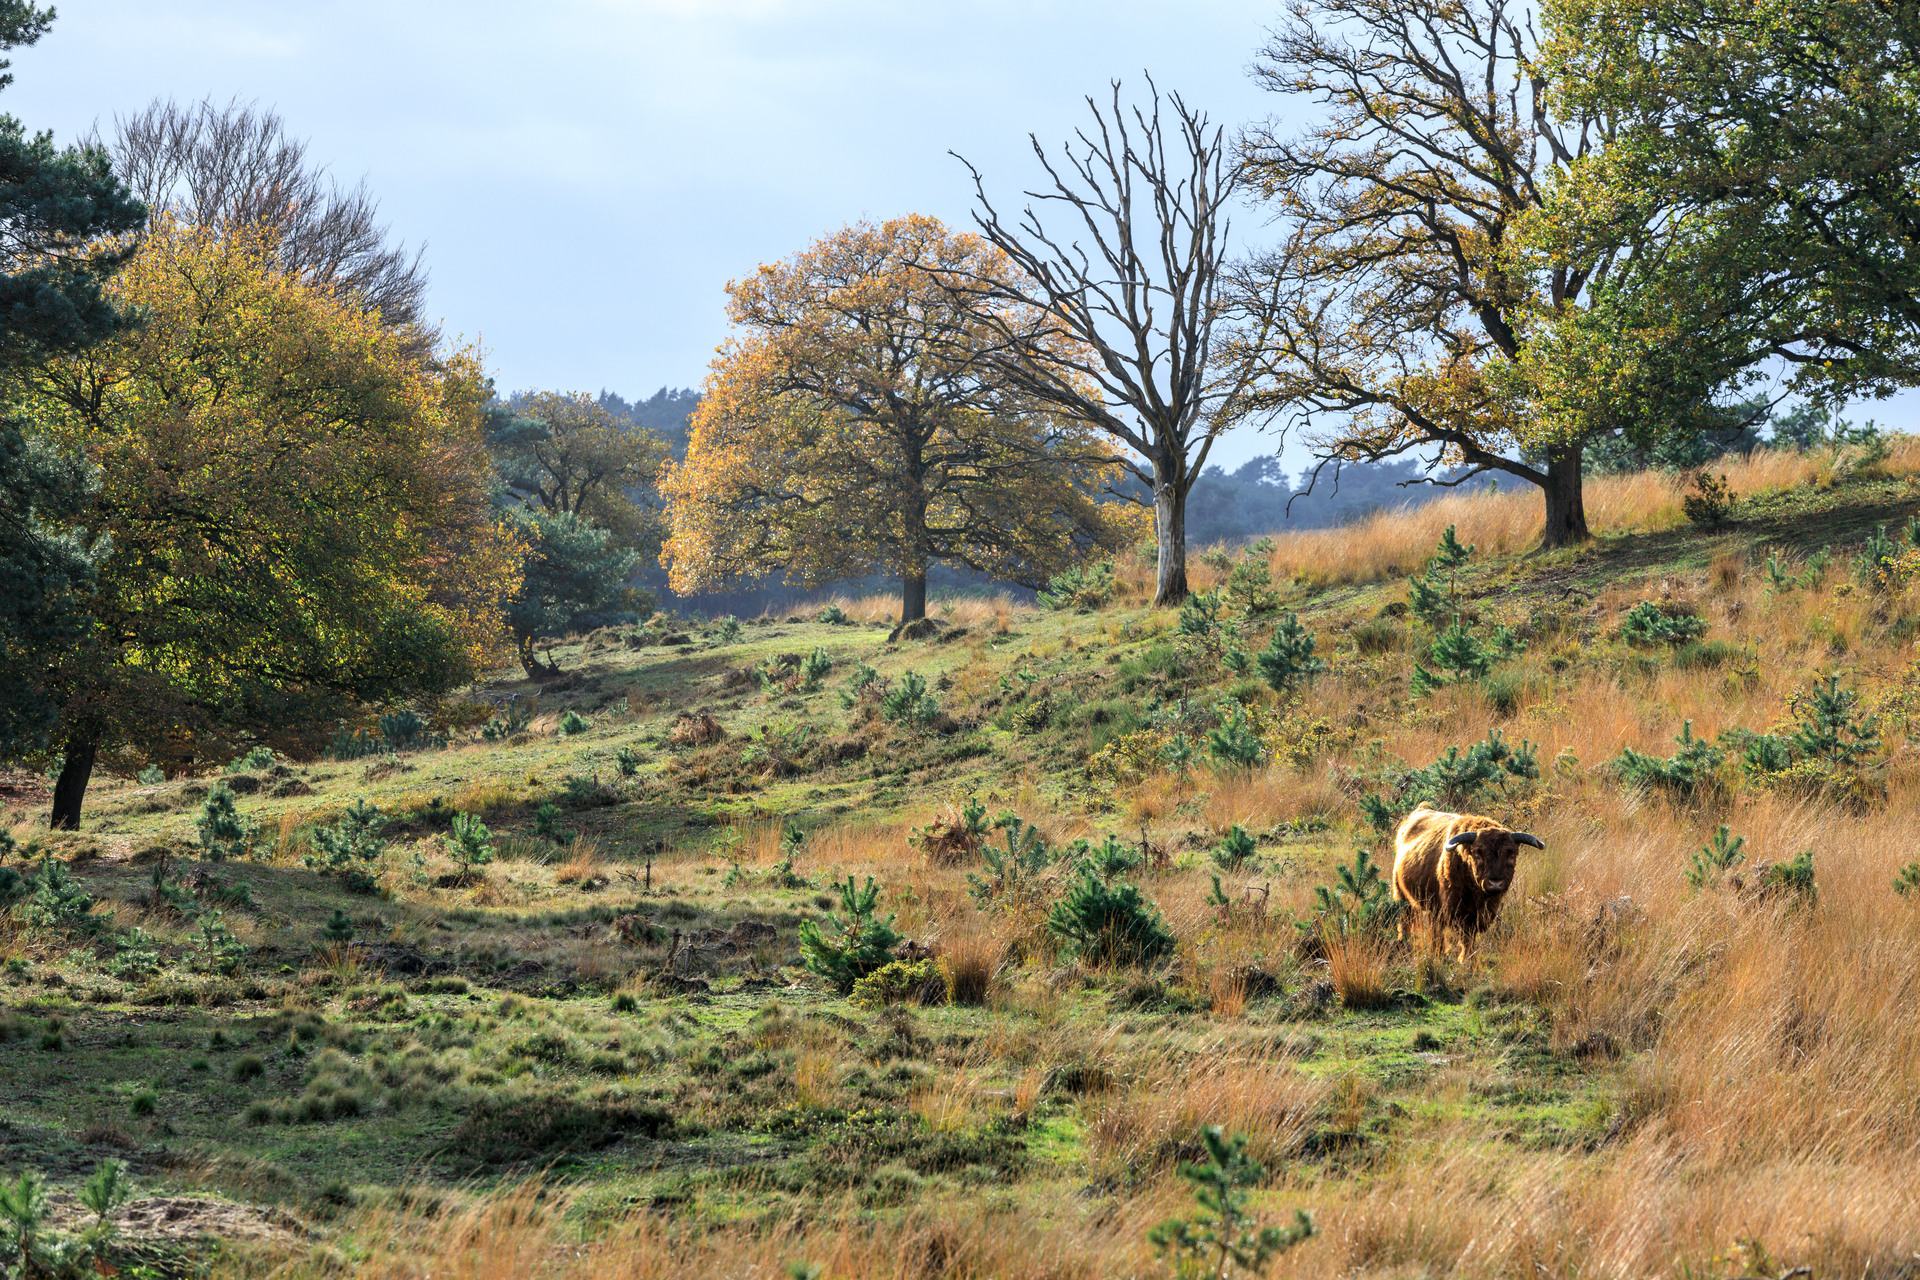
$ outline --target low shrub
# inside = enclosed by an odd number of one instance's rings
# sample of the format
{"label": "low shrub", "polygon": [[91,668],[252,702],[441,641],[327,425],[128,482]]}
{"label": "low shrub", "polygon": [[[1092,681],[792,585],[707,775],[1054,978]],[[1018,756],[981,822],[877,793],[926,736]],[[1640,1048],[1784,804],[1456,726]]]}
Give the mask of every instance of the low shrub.
{"label": "low shrub", "polygon": [[1046,927],[1086,961],[1095,964],[1146,965],[1157,961],[1172,952],[1176,941],[1151,902],[1144,898],[1137,886],[1127,882],[1107,883],[1091,875],[1083,876],[1050,911]]}
{"label": "low shrub", "polygon": [[439,1153],[462,1171],[476,1173],[508,1163],[549,1159],[559,1154],[596,1151],[632,1134],[657,1139],[671,1135],[675,1126],[671,1113],[658,1104],[610,1097],[581,1099],[550,1094],[528,1097],[482,1096],[451,1134]]}
{"label": "low shrub", "polygon": [[902,1003],[929,1005],[944,1003],[947,998],[947,980],[938,963],[931,958],[916,961],[896,960],[855,981],[850,994],[850,1002],[861,1007],[879,1008]]}

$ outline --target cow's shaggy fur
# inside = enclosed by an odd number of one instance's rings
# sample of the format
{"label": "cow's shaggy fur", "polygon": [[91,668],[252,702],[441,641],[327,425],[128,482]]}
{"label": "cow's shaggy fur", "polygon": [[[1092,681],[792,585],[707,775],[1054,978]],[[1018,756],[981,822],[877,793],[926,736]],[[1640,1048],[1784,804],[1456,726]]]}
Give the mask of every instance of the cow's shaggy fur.
{"label": "cow's shaggy fur", "polygon": [[1412,812],[1397,830],[1392,895],[1410,908],[1400,924],[1403,940],[1410,935],[1413,910],[1425,917],[1432,949],[1443,951],[1449,928],[1458,935],[1457,956],[1465,962],[1479,934],[1492,924],[1513,881],[1520,846],[1542,847],[1535,836],[1509,830],[1491,818],[1422,809]]}

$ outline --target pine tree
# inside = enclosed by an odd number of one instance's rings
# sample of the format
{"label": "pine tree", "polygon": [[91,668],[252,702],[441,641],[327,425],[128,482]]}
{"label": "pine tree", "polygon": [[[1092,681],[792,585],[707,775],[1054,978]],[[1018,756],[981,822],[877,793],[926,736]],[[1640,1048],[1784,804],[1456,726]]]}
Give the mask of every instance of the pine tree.
{"label": "pine tree", "polygon": [[859,887],[851,874],[843,885],[837,885],[846,919],[828,913],[824,931],[819,922],[810,919],[801,923],[799,934],[801,952],[808,968],[829,981],[842,996],[851,991],[855,982],[887,964],[900,938],[892,927],[894,916],[877,918],[878,886],[870,875],[864,887]]}
{"label": "pine tree", "polygon": [[1856,722],[1852,713],[1859,700],[1857,692],[1839,688],[1839,675],[1830,675],[1824,688],[1816,688],[1800,712],[1801,728],[1790,737],[1795,751],[1804,758],[1822,759],[1836,766],[1850,766],[1880,748],[1876,717]]}
{"label": "pine tree", "polygon": [[1174,951],[1175,940],[1151,902],[1146,900],[1135,885],[1125,882],[1107,884],[1093,876],[1083,876],[1061,901],[1055,904],[1048,916],[1047,929],[1068,944],[1082,958],[1094,964],[1149,964]]}
{"label": "pine tree", "polygon": [[1293,1225],[1285,1229],[1270,1227],[1255,1229],[1250,1222],[1248,1188],[1259,1185],[1265,1170],[1246,1154],[1246,1136],[1227,1137],[1220,1126],[1205,1126],[1200,1134],[1208,1157],[1206,1163],[1182,1162],[1178,1171],[1192,1186],[1201,1211],[1192,1218],[1170,1218],[1151,1230],[1148,1238],[1162,1256],[1169,1256],[1179,1277],[1206,1277],[1217,1280],[1233,1275],[1236,1266],[1255,1276],[1265,1273],[1268,1261],[1316,1233],[1310,1216],[1297,1210]]}
{"label": "pine tree", "polygon": [[1438,635],[1430,649],[1430,655],[1436,666],[1453,673],[1452,680],[1476,679],[1487,674],[1493,664],[1492,653],[1455,618],[1454,624]]}
{"label": "pine tree", "polygon": [[355,925],[342,909],[336,907],[321,931],[324,938],[333,943],[347,943],[352,941],[357,931]]}
{"label": "pine tree", "polygon": [[1212,854],[1213,861],[1223,869],[1231,871],[1240,870],[1257,857],[1257,845],[1253,838],[1239,823],[1232,825]]}
{"label": "pine tree", "polygon": [[1327,663],[1314,656],[1315,638],[1299,622],[1297,614],[1289,613],[1279,622],[1266,649],[1257,656],[1257,665],[1270,686],[1278,693],[1288,693],[1299,684],[1327,670]]}
{"label": "pine tree", "polygon": [[223,781],[215,784],[207,795],[197,827],[203,858],[216,861],[249,856],[258,825],[239,813],[232,789]]}

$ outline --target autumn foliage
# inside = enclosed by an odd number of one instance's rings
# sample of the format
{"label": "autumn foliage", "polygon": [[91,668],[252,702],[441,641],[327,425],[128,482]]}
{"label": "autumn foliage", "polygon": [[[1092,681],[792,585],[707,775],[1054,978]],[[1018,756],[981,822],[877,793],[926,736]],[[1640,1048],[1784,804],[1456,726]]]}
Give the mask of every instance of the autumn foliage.
{"label": "autumn foliage", "polygon": [[452,689],[494,661],[504,646],[499,605],[518,580],[519,548],[493,512],[478,420],[487,389],[474,356],[459,351],[428,365],[404,353],[401,336],[355,308],[272,268],[271,245],[257,234],[180,228],[163,219],[111,288],[118,304],[138,310],[145,322],[123,337],[24,375],[21,389],[36,426],[56,444],[82,451],[101,471],[101,491],[90,523],[109,534],[113,549],[101,568],[94,634],[57,677],[66,689],[65,744],[69,761],[123,739],[177,750],[193,731],[268,715],[282,730],[298,719],[297,708]]}
{"label": "autumn foliage", "polygon": [[975,236],[950,233],[935,219],[913,216],[875,225],[855,224],[729,287],[729,316],[739,331],[712,365],[685,463],[666,473],[671,529],[664,553],[675,591],[692,591],[776,571],[808,586],[883,572],[903,579],[903,619],[924,616],[927,569],[940,560],[1017,582],[1038,583],[1095,550],[1125,544],[1134,526],[1124,508],[1098,501],[1116,466],[1110,448],[1088,428],[1064,420],[1017,391],[984,357],[991,332],[956,303],[949,282],[1008,270],[999,253]]}

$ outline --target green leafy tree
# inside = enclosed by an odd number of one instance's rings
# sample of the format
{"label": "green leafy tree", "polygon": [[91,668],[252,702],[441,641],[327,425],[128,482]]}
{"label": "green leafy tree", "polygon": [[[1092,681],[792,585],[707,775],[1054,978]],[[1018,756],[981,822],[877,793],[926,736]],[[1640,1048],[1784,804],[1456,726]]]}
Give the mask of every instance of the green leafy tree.
{"label": "green leafy tree", "polygon": [[800,949],[808,968],[829,982],[842,995],[849,993],[858,980],[888,964],[901,937],[892,928],[894,916],[877,917],[878,886],[870,875],[862,888],[850,874],[844,885],[837,885],[845,918],[828,913],[824,929],[818,920],[802,921],[799,932]]}
{"label": "green leafy tree", "polygon": [[9,394],[53,447],[82,452],[99,471],[98,494],[78,520],[110,538],[96,577],[85,643],[69,646],[41,686],[62,708],[51,737],[63,757],[53,799],[53,825],[74,828],[100,752],[121,746],[180,766],[185,742],[206,759],[257,736],[315,733],[364,706],[450,691],[492,661],[502,640],[499,606],[518,580],[519,549],[488,500],[489,472],[478,438],[478,364],[470,353],[448,351],[423,361],[413,342],[311,280],[279,272],[265,232],[251,222],[195,229],[161,218],[108,287],[116,304],[140,309],[144,323],[91,348],[52,356],[14,373]]}
{"label": "green leafy tree", "polygon": [[618,416],[588,395],[541,392],[515,397],[510,403],[489,408],[486,419],[488,449],[504,483],[524,507],[551,515],[570,514],[595,527],[607,530],[612,545],[649,558],[658,552],[663,533],[657,512],[630,496],[653,485],[669,452],[665,443],[645,427]]}
{"label": "green leafy tree", "polygon": [[1543,14],[1549,36],[1537,69],[1566,110],[1609,121],[1604,143],[1579,156],[1551,232],[1555,240],[1602,245],[1621,243],[1620,211],[1664,210],[1663,252],[1621,265],[1613,285],[1641,298],[1595,338],[1600,345],[1644,331],[1669,335],[1720,381],[1773,362],[1789,371],[1789,385],[1818,399],[1841,398],[1912,382],[1920,368],[1920,195],[1904,177],[1920,165],[1920,26],[1911,6],[1867,0],[1551,0]]}
{"label": "green leafy tree", "polygon": [[1316,1233],[1311,1218],[1303,1211],[1296,1211],[1294,1224],[1287,1228],[1256,1227],[1249,1211],[1249,1189],[1260,1184],[1265,1170],[1246,1154],[1247,1138],[1243,1135],[1228,1138],[1220,1126],[1205,1126],[1200,1135],[1207,1154],[1206,1162],[1181,1162],[1179,1172],[1192,1186],[1201,1212],[1189,1218],[1172,1217],[1151,1230],[1148,1238],[1162,1256],[1170,1259],[1180,1280],[1228,1280],[1238,1268],[1250,1275],[1263,1275],[1272,1258],[1289,1250]]}
{"label": "green leafy tree", "polygon": [[531,678],[550,673],[555,669],[538,661],[534,653],[536,642],[565,634],[596,614],[628,608],[651,613],[625,584],[639,562],[638,554],[613,542],[610,532],[577,513],[521,510],[512,513],[529,546],[522,585],[507,607],[507,619],[521,664]]}
{"label": "green leafy tree", "polygon": [[78,646],[89,631],[89,606],[99,563],[107,551],[106,543],[72,524],[87,511],[99,488],[98,473],[80,456],[60,452],[27,434],[14,421],[0,421],[0,755],[14,755],[45,748],[59,707],[48,685],[61,655]]}
{"label": "green leafy tree", "polygon": [[[49,134],[29,135],[12,116],[0,116],[0,223],[9,249],[0,272],[0,375],[24,368],[50,356],[81,351],[123,332],[130,318],[106,293],[106,280],[134,253],[147,212],[113,173],[106,153],[94,147],[56,149]],[[0,417],[0,757],[44,748],[60,702],[53,677],[59,659],[79,645],[89,631],[91,590],[108,544],[74,523],[82,518],[98,493],[98,472],[74,451],[58,449],[35,437],[26,418]],[[0,8],[0,51],[32,45],[50,28],[55,11],[16,1]],[[12,74],[0,74],[0,88],[12,82]]]}

